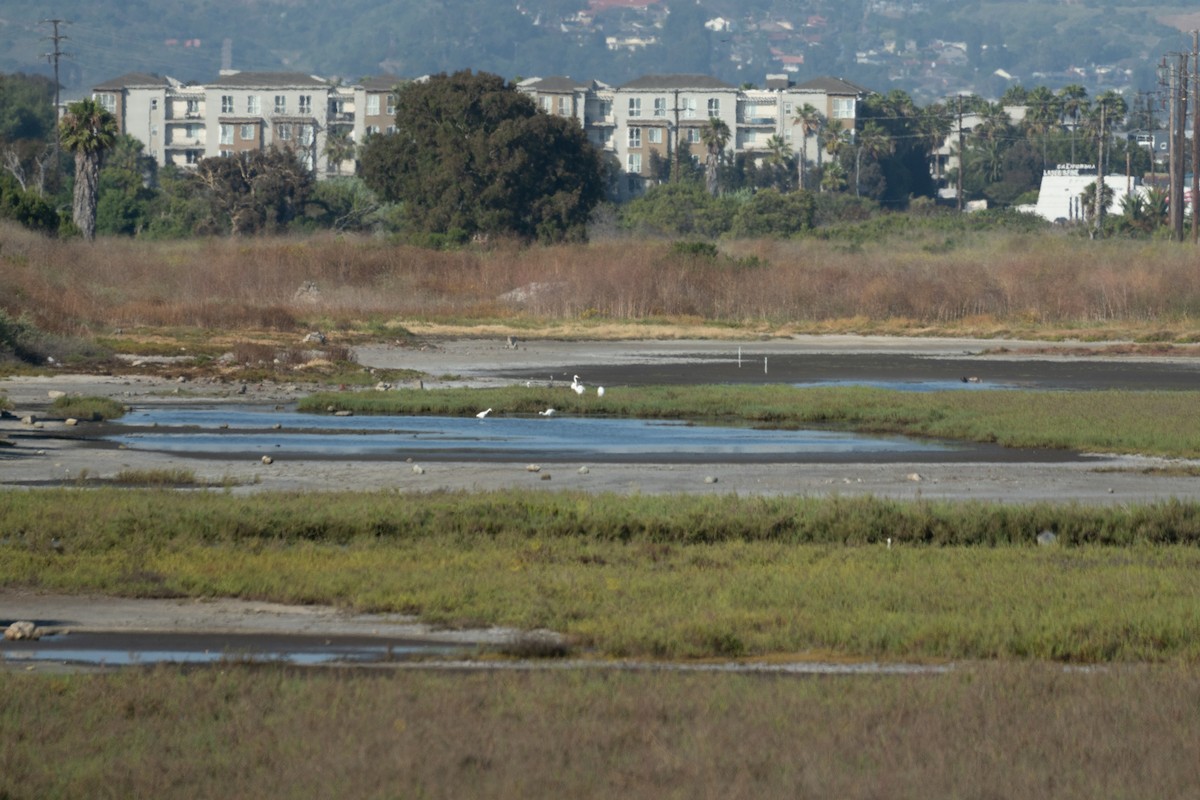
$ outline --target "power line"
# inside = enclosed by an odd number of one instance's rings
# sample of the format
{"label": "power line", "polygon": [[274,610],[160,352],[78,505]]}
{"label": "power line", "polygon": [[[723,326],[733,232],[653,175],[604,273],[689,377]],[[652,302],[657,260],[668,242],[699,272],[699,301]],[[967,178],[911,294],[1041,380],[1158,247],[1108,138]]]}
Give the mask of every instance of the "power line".
{"label": "power line", "polygon": [[57,18],[40,20],[40,24],[51,24],[53,33],[48,37],[42,37],[49,39],[53,42],[53,51],[44,55],[52,62],[54,74],[54,130],[55,134],[54,141],[53,161],[54,167],[52,172],[54,185],[56,189],[61,162],[60,154],[61,146],[61,133],[59,123],[61,96],[61,88],[59,64],[61,58],[70,55],[61,50],[61,42],[70,38],[60,32],[59,25],[71,24],[66,20]]}

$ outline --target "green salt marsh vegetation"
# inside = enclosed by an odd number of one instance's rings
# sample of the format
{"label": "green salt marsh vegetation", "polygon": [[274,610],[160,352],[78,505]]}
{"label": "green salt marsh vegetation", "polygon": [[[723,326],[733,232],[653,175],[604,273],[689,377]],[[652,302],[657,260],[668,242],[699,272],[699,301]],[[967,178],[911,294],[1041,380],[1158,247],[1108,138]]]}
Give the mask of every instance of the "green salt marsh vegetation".
{"label": "green salt marsh vegetation", "polygon": [[[796,656],[896,659],[1040,659],[1076,663],[1200,660],[1200,504],[1179,502],[1105,508],[854,499],[620,496],[530,492],[395,494],[338,493],[237,496],[219,490],[182,494],[165,490],[69,489],[6,493],[0,511],[2,586],[134,596],[234,597],[412,614],[427,622],[450,627],[492,625],[559,630],[578,654],[664,658]],[[1035,544],[1043,530],[1056,534],[1053,547]]]}

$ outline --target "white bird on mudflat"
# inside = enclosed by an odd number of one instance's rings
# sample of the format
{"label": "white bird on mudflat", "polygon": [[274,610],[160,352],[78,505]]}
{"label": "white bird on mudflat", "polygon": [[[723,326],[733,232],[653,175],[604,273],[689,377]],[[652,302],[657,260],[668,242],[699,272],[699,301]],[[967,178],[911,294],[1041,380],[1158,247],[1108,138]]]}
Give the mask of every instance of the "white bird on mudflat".
{"label": "white bird on mudflat", "polygon": [[553,408],[547,408],[546,410],[538,412],[539,415],[544,416],[553,416],[557,411]]}
{"label": "white bird on mudflat", "polygon": [[599,386],[596,391],[598,396],[603,397],[605,393],[605,389],[603,386]]}
{"label": "white bird on mudflat", "polygon": [[581,395],[584,393],[584,385],[579,382],[579,376],[574,374],[573,379],[571,384],[571,388],[576,394]]}
{"label": "white bird on mudflat", "polygon": [[488,416],[493,409],[489,407],[489,408],[476,414],[477,418],[482,419]]}

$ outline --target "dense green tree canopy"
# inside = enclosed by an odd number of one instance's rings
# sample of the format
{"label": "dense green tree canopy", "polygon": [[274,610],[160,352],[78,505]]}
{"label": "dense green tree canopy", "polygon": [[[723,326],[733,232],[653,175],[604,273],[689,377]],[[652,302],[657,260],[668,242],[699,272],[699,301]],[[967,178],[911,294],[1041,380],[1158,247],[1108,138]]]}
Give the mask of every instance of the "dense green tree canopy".
{"label": "dense green tree canopy", "polygon": [[303,212],[313,187],[313,175],[301,164],[294,151],[272,147],[267,149],[240,153],[233,156],[208,158],[201,161],[196,170],[195,179],[210,202],[210,216],[201,226],[200,232],[246,234],[283,232],[290,222]]}
{"label": "dense green tree canopy", "polygon": [[498,76],[464,71],[404,85],[396,94],[396,133],[374,135],[363,144],[360,175],[383,200],[403,202],[406,221],[414,230],[443,234],[507,234],[549,241],[583,237],[590,212],[602,197],[604,185],[599,155],[575,120],[538,112],[532,101]]}

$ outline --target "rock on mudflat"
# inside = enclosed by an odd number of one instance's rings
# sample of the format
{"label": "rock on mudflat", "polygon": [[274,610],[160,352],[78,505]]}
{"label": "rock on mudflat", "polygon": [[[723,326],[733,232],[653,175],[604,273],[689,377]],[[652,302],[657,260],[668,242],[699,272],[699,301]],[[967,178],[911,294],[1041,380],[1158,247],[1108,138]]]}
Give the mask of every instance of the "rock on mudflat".
{"label": "rock on mudflat", "polygon": [[709,475],[704,478],[704,482],[707,484],[714,484],[718,482],[718,477]]}
{"label": "rock on mudflat", "polygon": [[265,465],[269,465],[273,463],[273,459],[270,455],[265,455],[261,457],[261,462]]}
{"label": "rock on mudflat", "polygon": [[40,638],[36,625],[30,621],[15,621],[9,625],[4,634],[4,638],[11,641],[20,640],[36,640]]}

